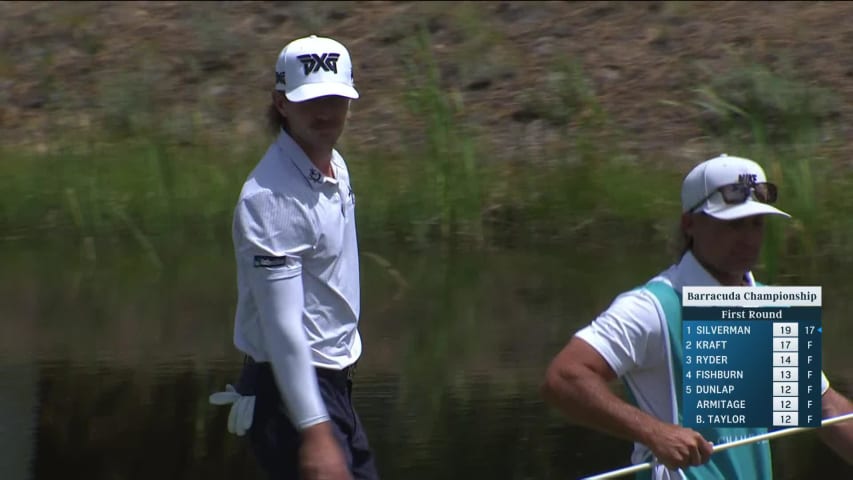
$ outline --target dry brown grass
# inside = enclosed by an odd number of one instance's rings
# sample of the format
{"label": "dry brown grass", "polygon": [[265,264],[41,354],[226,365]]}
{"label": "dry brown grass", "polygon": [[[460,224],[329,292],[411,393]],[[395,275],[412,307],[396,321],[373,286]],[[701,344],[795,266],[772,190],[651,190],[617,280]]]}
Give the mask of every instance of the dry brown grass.
{"label": "dry brown grass", "polygon": [[[403,106],[402,95],[411,84],[402,71],[417,24],[425,24],[430,31],[432,52],[441,68],[443,86],[460,99],[466,121],[478,129],[478,144],[498,158],[536,161],[577,133],[577,117],[556,124],[530,103],[531,91],[545,99],[554,91],[553,65],[564,60],[577,60],[590,83],[597,100],[627,150],[640,160],[654,163],[693,162],[714,153],[700,125],[693,89],[708,82],[712,72],[726,72],[743,62],[775,67],[786,61],[795,67],[802,80],[831,89],[840,96],[839,138],[849,137],[853,90],[853,3],[813,2],[479,2],[366,2],[246,3],[108,2],[104,3],[0,2],[2,52],[0,56],[0,133],[4,145],[43,146],[57,132],[75,136],[98,136],[106,130],[139,134],[147,126],[166,126],[193,141],[205,135],[211,140],[237,144],[262,134],[264,112],[276,54],[289,39],[312,33],[334,36],[353,51],[360,99],[344,143],[393,152],[418,135],[418,120]],[[832,157],[850,158],[850,145]]]}

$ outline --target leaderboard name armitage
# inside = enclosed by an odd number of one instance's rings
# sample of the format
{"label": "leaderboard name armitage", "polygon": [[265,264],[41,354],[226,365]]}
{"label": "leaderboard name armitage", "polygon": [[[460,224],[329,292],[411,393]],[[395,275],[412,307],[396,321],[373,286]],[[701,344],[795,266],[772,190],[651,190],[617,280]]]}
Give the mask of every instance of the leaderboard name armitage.
{"label": "leaderboard name armitage", "polygon": [[687,301],[761,301],[770,302],[801,301],[816,302],[818,295],[815,293],[807,291],[788,292],[770,291],[765,292],[757,290],[766,290],[762,287],[756,289],[750,288],[743,292],[736,291],[716,292],[687,292]]}

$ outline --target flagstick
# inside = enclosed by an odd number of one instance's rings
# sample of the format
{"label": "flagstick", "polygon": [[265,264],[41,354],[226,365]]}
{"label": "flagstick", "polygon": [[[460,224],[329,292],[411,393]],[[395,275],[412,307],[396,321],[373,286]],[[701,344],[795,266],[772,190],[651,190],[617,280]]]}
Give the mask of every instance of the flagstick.
{"label": "flagstick", "polygon": [[[786,429],[779,430],[723,444],[713,446],[713,453],[725,450],[731,448],[761,441],[773,439],[809,430],[815,430],[811,427],[794,427]],[[597,475],[584,478],[580,480],[603,480],[617,478],[622,476],[652,468],[653,462],[646,462]],[[837,423],[853,419],[853,413],[846,414],[822,420],[821,427],[825,427]]]}

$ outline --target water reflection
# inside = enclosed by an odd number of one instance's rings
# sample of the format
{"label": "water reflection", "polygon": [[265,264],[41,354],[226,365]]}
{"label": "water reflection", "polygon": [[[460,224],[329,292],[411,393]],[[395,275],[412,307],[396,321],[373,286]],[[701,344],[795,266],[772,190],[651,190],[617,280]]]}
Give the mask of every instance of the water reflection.
{"label": "water reflection", "polygon": [[[163,254],[163,270],[148,264],[144,255],[99,253],[96,265],[64,259],[67,268],[50,272],[34,267],[45,261],[41,253],[19,249],[8,255],[0,281],[2,305],[0,348],[0,478],[13,480],[66,478],[111,479],[174,478],[178,479],[257,478],[258,472],[243,440],[226,432],[227,409],[208,405],[207,396],[237,378],[240,360],[231,344],[234,291],[230,249],[227,245]],[[538,400],[537,388],[547,362],[575,330],[608,304],[615,293],[631,287],[656,272],[669,260],[653,246],[640,255],[636,243],[629,248],[599,242],[570,251],[449,253],[400,251],[363,257],[365,354],[357,372],[355,399],[385,479],[570,479],[626,465],[631,445],[586,429],[570,426]],[[774,442],[778,478],[853,478],[853,471],[808,434]],[[831,290],[825,290],[824,328],[837,334],[825,339],[824,367],[841,390],[849,389],[851,379],[849,341],[853,326],[842,323],[849,306],[841,292],[851,284],[839,274]]]}
{"label": "water reflection", "polygon": [[37,417],[36,407],[38,402],[37,384],[38,376],[37,368],[30,363],[17,362],[13,364],[0,364],[0,472],[3,472],[2,478],[17,479],[30,479],[31,467],[34,461]]}
{"label": "water reflection", "polygon": [[38,433],[39,438],[34,479],[66,478],[69,472],[74,472],[74,478],[102,479],[135,478],[250,478],[255,465],[234,437],[222,435],[221,427],[225,418],[220,411],[210,409],[206,403],[207,392],[214,380],[223,380],[228,376],[220,371],[198,371],[186,363],[119,368],[75,365],[70,363],[51,363],[41,365],[41,388]]}

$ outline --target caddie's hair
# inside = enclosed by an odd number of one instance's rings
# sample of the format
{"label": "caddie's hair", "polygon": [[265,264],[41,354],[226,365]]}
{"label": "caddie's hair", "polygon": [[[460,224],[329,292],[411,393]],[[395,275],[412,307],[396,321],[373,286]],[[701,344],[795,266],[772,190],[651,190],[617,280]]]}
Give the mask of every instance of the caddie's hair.
{"label": "caddie's hair", "polygon": [[675,257],[676,264],[680,261],[686,253],[692,249],[693,243],[692,238],[683,230],[680,219],[674,229],[674,231],[670,238],[670,249]]}

